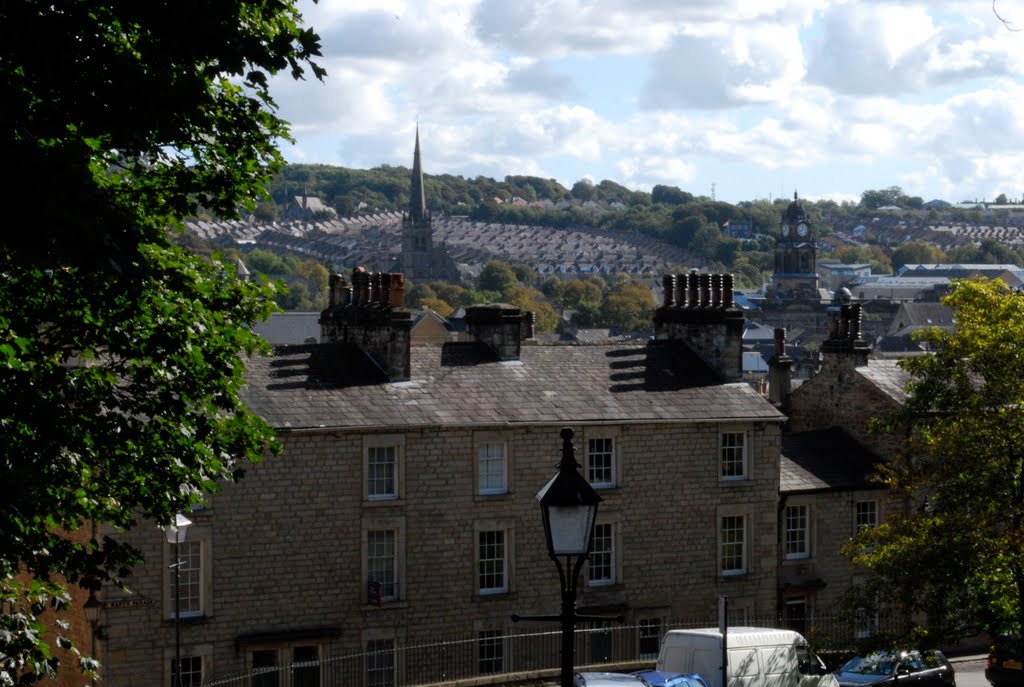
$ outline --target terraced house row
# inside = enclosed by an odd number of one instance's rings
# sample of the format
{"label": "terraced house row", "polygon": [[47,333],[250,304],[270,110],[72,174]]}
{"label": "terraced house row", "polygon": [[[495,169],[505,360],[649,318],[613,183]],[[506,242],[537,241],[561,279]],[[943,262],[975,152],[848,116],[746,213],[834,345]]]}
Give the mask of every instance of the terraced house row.
{"label": "terraced house row", "polygon": [[[785,349],[774,357],[771,401],[740,381],[743,316],[733,303],[730,275],[668,275],[652,341],[601,346],[539,345],[532,341],[531,315],[508,305],[474,306],[465,314],[471,341],[411,346],[411,313],[402,307],[402,275],[354,271],[350,278],[332,277],[330,306],[321,314],[322,343],[278,348],[272,356],[250,360],[246,402],[275,428],[284,448],[187,517],[194,523],[179,551],[182,676],[188,685],[300,661],[294,684],[322,684],[318,660],[368,651],[352,684],[389,685],[430,681],[425,663],[403,661],[400,647],[458,637],[479,643],[468,659],[473,673],[506,673],[523,669],[530,659],[504,642],[513,614],[550,614],[558,610],[557,577],[547,554],[535,495],[553,473],[561,453],[560,429],[572,426],[580,471],[603,497],[594,534],[594,553],[583,571],[581,609],[620,616],[643,629],[632,652],[649,656],[670,618],[712,614],[720,595],[728,595],[733,620],[787,613],[794,621],[830,607],[856,574],[837,552],[856,527],[877,524],[895,504],[864,478],[882,448],[841,428],[895,399],[871,379],[854,309],[846,309],[825,354],[831,381],[814,379],[789,394]],[[102,598],[104,684],[171,684],[175,651],[174,551],[154,524],[124,534],[147,555],[126,592],[109,588]],[[788,409],[805,408],[819,420],[794,433],[784,432]]]}

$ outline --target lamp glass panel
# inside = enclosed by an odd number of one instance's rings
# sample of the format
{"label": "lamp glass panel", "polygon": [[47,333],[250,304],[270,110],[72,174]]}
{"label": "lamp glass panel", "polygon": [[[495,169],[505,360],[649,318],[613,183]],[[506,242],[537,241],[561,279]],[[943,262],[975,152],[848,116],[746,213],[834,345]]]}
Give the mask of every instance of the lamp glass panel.
{"label": "lamp glass panel", "polygon": [[548,518],[550,529],[552,549],[552,553],[556,555],[581,555],[587,552],[596,508],[585,506],[548,506]]}

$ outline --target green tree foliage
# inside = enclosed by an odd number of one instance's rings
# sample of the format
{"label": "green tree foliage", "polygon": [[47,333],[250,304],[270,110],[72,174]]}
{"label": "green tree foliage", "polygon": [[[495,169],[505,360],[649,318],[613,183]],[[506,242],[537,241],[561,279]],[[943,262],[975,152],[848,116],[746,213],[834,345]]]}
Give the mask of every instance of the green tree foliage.
{"label": "green tree foliage", "polygon": [[478,285],[481,290],[496,292],[500,294],[505,294],[519,283],[516,274],[512,268],[501,262],[492,260],[487,262],[478,277]]}
{"label": "green tree foliage", "polygon": [[559,316],[548,302],[544,300],[542,294],[537,290],[519,286],[514,286],[504,294],[504,301],[525,311],[533,312],[536,318],[535,323],[535,331],[540,332],[550,332],[555,330],[559,321]]}
{"label": "green tree foliage", "polygon": [[906,454],[883,469],[884,480],[899,493],[918,498],[915,507],[876,528],[861,531],[848,548],[855,562],[871,567],[876,575],[867,595],[880,589],[898,590],[898,599],[905,613],[925,612],[934,631],[944,633],[966,620],[979,622],[984,630],[1020,632],[1024,624],[1024,367],[1020,343],[1024,334],[1024,296],[999,281],[959,281],[942,301],[955,311],[957,329],[952,335],[933,328],[922,337],[934,347],[935,354],[907,359],[901,364],[911,375],[908,400],[890,426],[910,428]]}
{"label": "green tree foliage", "polygon": [[694,196],[690,193],[683,191],[676,186],[655,185],[652,190],[651,197],[652,203],[659,204],[663,204],[672,206],[677,205],[683,205],[693,200]]}
{"label": "green tree foliage", "polygon": [[613,286],[605,295],[600,306],[601,320],[606,326],[619,326],[625,330],[638,331],[646,331],[652,329],[652,317],[655,304],[653,294],[648,287],[638,282],[627,281]]}
{"label": "green tree foliage", "polygon": [[892,253],[891,260],[892,264],[897,267],[909,264],[926,264],[943,263],[947,261],[947,256],[941,249],[921,241],[911,241],[903,244]]}
{"label": "green tree foliage", "polygon": [[980,245],[966,244],[951,249],[948,256],[950,262],[964,263],[1012,264],[1024,261],[1021,254],[1013,249],[990,238],[981,240]]}
{"label": "green tree foliage", "polygon": [[0,8],[0,154],[15,173],[5,187],[14,197],[0,249],[0,395],[4,400],[0,430],[0,478],[9,486],[0,515],[0,685],[28,684],[55,672],[67,640],[60,625],[44,626],[39,613],[68,599],[64,582],[95,590],[105,580],[125,577],[139,553],[113,540],[74,535],[89,522],[131,529],[139,516],[165,522],[243,472],[248,461],[260,459],[272,437],[269,426],[246,411],[237,394],[243,381],[243,355],[262,346],[249,327],[272,311],[271,288],[235,278],[232,266],[190,255],[169,240],[167,229],[203,212],[228,218],[260,197],[269,172],[282,162],[274,143],[289,136],[269,91],[270,76],[280,72],[320,77],[318,36],[304,27],[294,3],[205,3],[184,11],[174,3],[24,2]]}

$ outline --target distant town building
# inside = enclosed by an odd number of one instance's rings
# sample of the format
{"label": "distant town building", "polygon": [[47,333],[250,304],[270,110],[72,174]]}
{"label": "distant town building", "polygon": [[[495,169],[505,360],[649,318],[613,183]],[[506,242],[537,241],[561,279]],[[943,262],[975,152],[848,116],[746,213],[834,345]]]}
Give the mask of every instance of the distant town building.
{"label": "distant town building", "polygon": [[822,292],[817,271],[817,234],[795,192],[794,199],[783,214],[781,225],[781,238],[776,246],[774,270],[767,296],[769,301],[780,303],[797,301],[812,304],[818,304],[828,300],[828,294]]}

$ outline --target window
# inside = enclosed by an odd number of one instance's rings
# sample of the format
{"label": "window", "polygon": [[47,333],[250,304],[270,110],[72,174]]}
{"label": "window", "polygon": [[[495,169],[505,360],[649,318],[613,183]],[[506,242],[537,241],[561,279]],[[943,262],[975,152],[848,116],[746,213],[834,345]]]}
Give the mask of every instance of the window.
{"label": "window", "polygon": [[291,645],[254,649],[249,651],[250,683],[252,687],[319,687],[321,679],[320,660],[320,645]]}
{"label": "window", "polygon": [[639,645],[639,657],[642,659],[657,659],[660,649],[660,640],[662,635],[661,626],[661,620],[658,618],[648,618],[646,619],[640,619],[638,623]]}
{"label": "window", "polygon": [[362,527],[363,599],[365,603],[378,606],[399,602],[402,598],[402,582],[405,577],[405,517],[400,516],[392,517],[370,517],[363,520]]}
{"label": "window", "polygon": [[594,527],[591,552],[589,563],[588,581],[590,585],[606,585],[615,583],[614,536],[613,525],[609,523],[597,523]]}
{"label": "window", "polygon": [[492,630],[479,632],[478,640],[479,674],[492,674],[504,672],[504,652],[503,637],[500,631]]}
{"label": "window", "polygon": [[872,528],[878,526],[878,505],[877,501],[871,500],[866,501],[857,501],[855,504],[855,525],[856,531],[865,528]]}
{"label": "window", "polygon": [[721,480],[742,480],[747,478],[746,432],[722,432],[720,438]]}
{"label": "window", "polygon": [[305,645],[292,647],[292,687],[320,687],[320,647],[316,645]]}
{"label": "window", "polygon": [[251,656],[251,687],[278,687],[280,683],[280,672],[278,665],[276,649],[254,650]]}
{"label": "window", "polygon": [[194,617],[204,615],[204,595],[203,552],[204,544],[203,540],[192,540],[176,545],[170,545],[169,594],[169,617],[174,618],[177,603],[181,617]]}
{"label": "window", "polygon": [[742,515],[727,515],[721,517],[720,532],[720,566],[722,575],[740,575],[746,573],[746,518]]}
{"label": "window", "polygon": [[507,492],[507,462],[506,443],[502,441],[484,441],[478,445],[478,490],[480,494],[501,494]]}
{"label": "window", "polygon": [[[197,687],[203,683],[202,660],[201,656],[181,656],[181,681],[180,685],[183,687]],[[171,684],[177,687],[177,662],[172,657],[171,662]]]}
{"label": "window", "polygon": [[369,530],[366,536],[366,556],[369,603],[379,603],[385,601],[395,601],[398,597],[398,587],[396,557],[396,533],[392,530]]}
{"label": "window", "polygon": [[478,560],[478,570],[479,590],[481,595],[508,592],[506,548],[506,532],[501,530],[479,531]]}
{"label": "window", "polygon": [[786,560],[809,558],[808,513],[808,505],[793,505],[785,507],[785,544],[784,552]]}
{"label": "window", "polygon": [[395,680],[395,648],[393,639],[368,640],[366,648],[366,687],[393,687]]}
{"label": "window", "polygon": [[588,480],[595,488],[615,486],[614,441],[610,436],[601,438],[589,438],[587,444],[587,470]]}
{"label": "window", "polygon": [[397,498],[397,446],[369,446],[367,450],[367,496],[370,500],[393,499]]}

